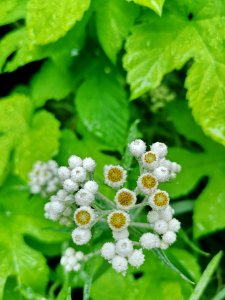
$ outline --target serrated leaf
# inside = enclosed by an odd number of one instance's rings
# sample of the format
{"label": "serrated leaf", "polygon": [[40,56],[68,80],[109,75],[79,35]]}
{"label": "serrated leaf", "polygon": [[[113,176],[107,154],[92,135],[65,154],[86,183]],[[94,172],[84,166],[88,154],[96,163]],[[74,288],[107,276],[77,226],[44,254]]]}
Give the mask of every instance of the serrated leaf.
{"label": "serrated leaf", "polygon": [[[16,276],[17,282],[19,286],[23,285],[32,287],[36,292],[44,292],[48,281],[48,268],[44,256],[39,252],[29,247],[24,241],[24,235],[30,235],[38,239],[38,240],[50,243],[53,242],[59,242],[64,239],[64,235],[59,233],[53,235],[51,231],[45,229],[43,228],[49,227],[51,222],[45,219],[43,211],[44,200],[39,197],[30,198],[29,192],[24,187],[22,182],[15,178],[11,178],[0,190],[0,258],[0,298],[2,298],[5,282],[9,276]],[[59,225],[52,225],[57,228]]]}
{"label": "serrated leaf", "polygon": [[0,3],[0,26],[7,24],[12,23],[20,19],[21,19],[25,18],[26,10],[27,0],[1,0]]}
{"label": "serrated leaf", "polygon": [[34,75],[31,81],[31,95],[36,107],[39,107],[44,105],[46,101],[52,99],[56,100],[60,100],[64,98],[72,91],[73,85],[72,78],[72,74],[70,74],[68,70],[62,71],[52,60],[47,60],[42,66],[39,72]]}
{"label": "serrated leaf", "polygon": [[147,7],[151,9],[160,16],[161,16],[162,12],[162,10],[164,3],[165,0],[126,0],[128,1],[132,1],[136,3],[137,4]]}
{"label": "serrated leaf", "polygon": [[183,1],[166,1],[164,8],[164,13],[161,19],[151,13],[144,15],[142,23],[134,27],[132,35],[128,39],[126,47],[127,53],[124,59],[124,65],[128,72],[128,81],[131,85],[132,95],[133,100],[147,91],[158,86],[165,74],[175,69],[180,69],[188,60],[193,59],[193,63],[189,70],[186,81],[186,86],[188,90],[187,95],[195,117],[205,132],[216,140],[225,145],[225,128],[224,124],[225,112],[225,107],[224,103],[225,91],[224,85],[222,79],[225,75],[225,36],[224,32],[225,20],[222,13],[225,9],[225,5],[224,1],[208,1],[200,0],[192,2],[187,0]]}
{"label": "serrated leaf", "polygon": [[60,134],[59,127],[59,123],[52,114],[46,111],[40,111],[34,115],[30,129],[26,135],[22,136],[20,142],[16,148],[14,160],[15,168],[15,173],[25,180],[27,179],[27,175],[32,168],[33,164],[38,160],[45,161],[57,154],[57,150],[59,145],[58,141]]}
{"label": "serrated leaf", "polygon": [[137,8],[132,4],[130,4],[123,0],[110,0],[106,1],[102,0],[95,1],[96,19],[96,24],[97,34],[102,47],[107,55],[111,61],[115,63],[118,52],[121,50],[124,39],[126,38],[135,19],[139,12]]}
{"label": "serrated leaf", "polygon": [[90,74],[78,89],[75,98],[75,104],[79,115],[82,121],[88,130],[94,134],[113,149],[121,151],[125,145],[126,141],[127,129],[129,113],[128,108],[128,100],[125,92],[119,81],[111,74],[106,74],[104,71],[104,65],[99,64],[99,69],[95,70],[99,73],[94,72]]}
{"label": "serrated leaf", "polygon": [[46,5],[46,1],[42,0],[29,0],[27,8],[27,23],[28,35],[32,44],[44,45],[49,43],[54,42],[65,35],[70,28],[78,21],[82,19],[84,13],[88,8],[90,4],[90,0],[69,0],[65,3],[61,1],[57,0],[53,0]]}
{"label": "serrated leaf", "polygon": [[[199,144],[203,151],[193,151],[183,148],[170,148],[169,153],[169,157],[173,160],[181,164],[182,170],[178,175],[174,185],[168,184],[163,185],[167,191],[168,190],[172,197],[177,197],[184,196],[191,192],[197,185],[202,178],[207,176],[209,180],[207,184],[195,201],[194,214],[194,236],[197,238],[221,229],[225,228],[225,222],[223,212],[225,208],[225,194],[224,189],[225,163],[224,159],[225,155],[225,151],[224,147],[212,141],[204,135],[200,128],[196,125],[184,101],[180,101],[169,104],[170,117],[179,133],[185,136],[189,141],[193,141]],[[180,117],[181,111],[182,113],[182,117]]]}

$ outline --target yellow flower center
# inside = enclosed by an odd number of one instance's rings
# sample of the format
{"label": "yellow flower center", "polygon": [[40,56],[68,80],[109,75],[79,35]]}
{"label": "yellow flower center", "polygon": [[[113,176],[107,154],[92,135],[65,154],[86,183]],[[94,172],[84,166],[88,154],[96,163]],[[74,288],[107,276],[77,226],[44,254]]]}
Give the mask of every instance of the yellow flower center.
{"label": "yellow flower center", "polygon": [[114,182],[118,182],[122,180],[123,178],[123,171],[120,169],[116,167],[112,167],[108,172],[107,176],[109,180],[109,181]]}
{"label": "yellow flower center", "polygon": [[143,176],[141,180],[142,184],[145,187],[143,188],[151,189],[155,187],[157,183],[156,178],[149,174],[147,174]]}
{"label": "yellow flower center", "polygon": [[127,221],[126,217],[123,213],[117,212],[116,212],[112,214],[110,218],[110,221],[109,221],[112,227],[117,228],[115,229],[120,229],[124,227]]}
{"label": "yellow flower center", "polygon": [[85,225],[89,224],[91,220],[91,216],[90,213],[85,210],[82,210],[78,212],[75,216],[75,220],[77,224],[81,225]]}
{"label": "yellow flower center", "polygon": [[156,206],[164,206],[168,204],[168,199],[169,201],[167,194],[166,194],[162,192],[157,192],[154,196],[154,200],[153,200]]}
{"label": "yellow flower center", "polygon": [[147,152],[144,156],[144,161],[149,164],[154,163],[152,162],[156,161],[156,155],[153,153],[149,151],[150,152]]}
{"label": "yellow flower center", "polygon": [[123,206],[130,206],[133,202],[134,199],[132,193],[131,193],[128,191],[123,191],[119,193],[117,199],[118,199],[118,203]]}

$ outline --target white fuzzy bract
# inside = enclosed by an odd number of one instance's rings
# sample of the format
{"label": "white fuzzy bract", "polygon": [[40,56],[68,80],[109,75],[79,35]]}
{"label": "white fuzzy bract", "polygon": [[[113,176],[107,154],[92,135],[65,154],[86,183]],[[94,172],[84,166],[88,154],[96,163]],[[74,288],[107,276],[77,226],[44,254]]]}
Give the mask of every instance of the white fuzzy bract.
{"label": "white fuzzy bract", "polygon": [[158,157],[163,158],[167,155],[168,150],[166,144],[159,142],[155,142],[157,143],[153,143],[151,146],[151,151],[152,151],[158,155]]}
{"label": "white fuzzy bract", "polygon": [[85,189],[81,189],[76,193],[75,198],[76,204],[80,206],[86,206],[91,205],[95,198],[94,194],[89,191]]}
{"label": "white fuzzy bract", "polygon": [[158,236],[158,235],[151,233],[144,233],[141,237],[140,239],[140,243],[143,248],[149,250],[154,248],[158,248],[160,244],[160,240]]}
{"label": "white fuzzy bract", "polygon": [[84,185],[83,188],[88,191],[94,194],[96,194],[98,191],[98,185],[96,181],[92,180],[89,180],[91,181],[87,181]]}
{"label": "white fuzzy bract", "polygon": [[112,260],[112,259],[115,255],[116,251],[115,250],[115,245],[112,243],[110,242],[108,242],[104,244],[101,249],[101,254],[103,257],[104,258],[107,260]]}
{"label": "white fuzzy bract", "polygon": [[170,245],[174,243],[176,240],[176,234],[172,231],[167,231],[162,237],[163,242]]}
{"label": "white fuzzy bract", "polygon": [[83,160],[83,165],[84,169],[88,172],[92,172],[94,171],[96,167],[96,163],[95,160],[91,159],[93,158],[88,157]]}
{"label": "white fuzzy bract", "polygon": [[156,233],[161,234],[162,234],[166,233],[168,229],[168,225],[166,221],[162,220],[157,220],[154,225],[154,229]]}
{"label": "white fuzzy bract", "polygon": [[134,250],[130,256],[129,255],[128,261],[131,266],[138,268],[144,263],[145,257],[143,253],[142,249],[140,249],[136,250],[138,249]]}
{"label": "white fuzzy bract", "polygon": [[64,267],[65,271],[69,272],[71,271],[75,271],[75,272],[79,271],[81,267],[81,263],[84,257],[84,256],[83,252],[80,251],[76,252],[73,248],[69,247],[69,249],[68,247],[61,258],[60,263],[63,267]]}
{"label": "white fuzzy bract", "polygon": [[90,229],[86,229],[80,228],[79,227],[75,229],[72,232],[72,238],[74,243],[78,245],[83,245],[89,242],[92,236]]}
{"label": "white fuzzy bract", "polygon": [[87,177],[87,175],[86,170],[82,167],[77,167],[73,169],[72,168],[71,175],[71,179],[76,183],[81,183],[85,181]]}
{"label": "white fuzzy bract", "polygon": [[93,209],[88,206],[83,206],[77,209],[76,210],[74,214],[74,220],[78,227],[79,226],[81,228],[88,228],[92,226],[90,225],[94,222],[95,218],[95,213]]}
{"label": "white fuzzy bract", "polygon": [[125,272],[128,268],[128,263],[127,259],[118,255],[116,255],[112,260],[112,266],[115,271],[121,273]]}
{"label": "white fuzzy bract", "polygon": [[137,139],[133,141],[128,145],[130,153],[134,156],[137,157],[137,158],[142,156],[142,155],[146,150],[146,145],[144,141],[140,139]]}
{"label": "white fuzzy bract", "polygon": [[157,167],[153,172],[153,175],[156,177],[159,182],[165,182],[169,180],[170,179],[170,175],[169,171],[166,167],[162,166]]}
{"label": "white fuzzy bract", "polygon": [[73,169],[77,167],[81,167],[83,164],[82,159],[79,157],[75,155],[72,155],[68,160],[68,162],[70,169]]}
{"label": "white fuzzy bract", "polygon": [[121,239],[124,239],[129,237],[129,231],[126,229],[119,231],[114,231],[112,232],[113,236],[113,238],[117,241]]}
{"label": "white fuzzy bract", "polygon": [[120,256],[124,256],[124,257],[128,256],[132,253],[133,249],[133,245],[132,241],[127,238],[123,239],[121,239],[117,241],[116,246],[116,251]]}

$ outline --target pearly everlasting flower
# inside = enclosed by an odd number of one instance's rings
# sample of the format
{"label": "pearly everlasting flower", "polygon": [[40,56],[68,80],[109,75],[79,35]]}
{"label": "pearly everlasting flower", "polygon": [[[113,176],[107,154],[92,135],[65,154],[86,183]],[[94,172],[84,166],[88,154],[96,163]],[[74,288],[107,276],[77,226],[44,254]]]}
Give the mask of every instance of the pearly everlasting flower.
{"label": "pearly everlasting flower", "polygon": [[163,250],[169,249],[168,248],[170,245],[169,244],[164,242],[165,241],[160,241],[160,245],[159,248]]}
{"label": "pearly everlasting flower", "polygon": [[97,182],[93,181],[95,180],[89,180],[91,181],[87,181],[84,185],[83,188],[91,193],[96,194],[98,191],[98,186]]}
{"label": "pearly everlasting flower", "polygon": [[161,219],[167,222],[171,220],[173,215],[173,212],[171,207],[169,206],[168,205],[165,209],[161,210],[158,212],[160,217],[160,219]]}
{"label": "pearly everlasting flower", "polygon": [[175,218],[171,219],[168,223],[168,230],[171,231],[175,232],[179,231],[180,227],[180,222]]}
{"label": "pearly everlasting flower", "polygon": [[157,179],[152,174],[148,173],[144,173],[138,178],[137,185],[140,191],[147,195],[150,194],[155,191],[158,185]]}
{"label": "pearly everlasting flower", "polygon": [[123,230],[128,227],[130,220],[130,216],[126,213],[120,210],[116,210],[111,213],[110,214],[107,219],[108,224],[110,228],[114,231],[119,231]]}
{"label": "pearly everlasting flower", "polygon": [[64,190],[70,193],[77,191],[79,189],[79,185],[75,182],[70,179],[66,179],[63,184],[63,188],[66,189]]}
{"label": "pearly everlasting flower", "polygon": [[158,163],[158,159],[156,154],[154,152],[150,151],[147,152],[146,152],[142,155],[141,160],[142,164],[145,168],[149,170],[153,170],[157,167]]}
{"label": "pearly everlasting flower", "polygon": [[169,180],[170,179],[170,175],[169,170],[165,167],[161,166],[157,168],[153,171],[153,174],[157,179],[159,182],[165,182]]}
{"label": "pearly everlasting flower", "polygon": [[128,268],[128,263],[127,259],[118,255],[116,255],[112,260],[112,266],[115,271],[121,273],[121,272],[125,272]]}
{"label": "pearly everlasting flower", "polygon": [[94,171],[96,167],[96,163],[95,160],[91,159],[93,158],[88,157],[83,160],[83,165],[84,169],[88,172],[92,172]]}
{"label": "pearly everlasting flower", "polygon": [[137,157],[141,157],[142,155],[146,150],[146,146],[145,142],[140,139],[137,139],[135,140],[128,145],[130,153],[134,156]]}
{"label": "pearly everlasting flower", "polygon": [[121,209],[128,210],[134,206],[136,202],[136,194],[133,192],[125,188],[121,188],[123,189],[118,190],[117,194],[116,192],[115,201],[116,203],[118,208]]}
{"label": "pearly everlasting flower", "polygon": [[157,142],[151,145],[151,151],[152,151],[157,154],[160,158],[163,158],[167,155],[167,151],[168,153],[167,146],[163,143]]}
{"label": "pearly everlasting flower", "polygon": [[58,174],[59,178],[63,181],[65,181],[65,180],[70,178],[70,172],[69,168],[68,168],[64,166],[60,167],[58,170]]}
{"label": "pearly everlasting flower", "polygon": [[75,155],[72,155],[68,160],[68,162],[70,169],[73,169],[77,167],[81,167],[83,164],[83,162],[81,158]]}
{"label": "pearly everlasting flower", "polygon": [[49,162],[43,163],[39,161],[36,162],[33,166],[32,171],[28,174],[31,193],[36,194],[40,193],[42,196],[46,196],[48,194],[56,192],[60,185],[60,183],[58,175],[58,166],[56,162],[51,160]]}
{"label": "pearly everlasting flower", "polygon": [[112,232],[113,238],[117,241],[121,239],[124,239],[129,237],[129,231],[126,229],[119,231],[114,231]]}
{"label": "pearly everlasting flower", "polygon": [[153,223],[155,223],[158,219],[159,221],[160,216],[158,212],[153,210],[154,211],[149,211],[147,217],[147,219],[150,224]]}
{"label": "pearly everlasting flower", "polygon": [[74,243],[78,245],[83,245],[89,242],[91,238],[92,235],[90,230],[88,229],[86,229],[80,228],[79,227],[75,229],[72,232],[72,238]]}
{"label": "pearly everlasting flower", "polygon": [[143,248],[149,250],[154,248],[158,248],[160,244],[160,240],[158,236],[158,235],[151,233],[144,233],[141,237],[140,239],[140,243]]}
{"label": "pearly everlasting flower", "polygon": [[157,190],[153,195],[149,197],[148,202],[149,200],[149,204],[152,208],[153,209],[158,210],[162,210],[166,208],[168,206],[169,202],[169,194],[167,192],[159,190]]}
{"label": "pearly everlasting flower", "polygon": [[91,225],[95,219],[95,214],[93,209],[87,206],[82,206],[75,211],[74,216],[74,220],[78,227],[79,226],[81,228],[87,228],[91,227]]}
{"label": "pearly everlasting flower", "polygon": [[86,170],[82,167],[77,167],[73,169],[72,168],[71,174],[71,178],[74,182],[79,183],[81,183],[85,181],[87,177],[87,175]]}
{"label": "pearly everlasting flower", "polygon": [[94,201],[95,197],[94,194],[89,191],[85,189],[81,189],[76,193],[75,197],[75,201],[77,205],[81,206],[85,206],[92,205],[90,204]]}
{"label": "pearly everlasting flower", "polygon": [[128,261],[131,266],[138,268],[144,263],[145,257],[143,253],[142,249],[138,249],[140,250],[134,250],[130,256],[129,255]]}
{"label": "pearly everlasting flower", "polygon": [[163,234],[167,232],[168,228],[168,225],[166,221],[163,220],[159,220],[155,222],[154,227],[154,231],[159,234]]}
{"label": "pearly everlasting flower", "polygon": [[109,186],[113,187],[114,188],[118,188],[122,186],[126,180],[127,175],[126,172],[121,166],[117,165],[116,166],[110,165],[106,165],[104,168],[104,173],[105,183]]}
{"label": "pearly everlasting flower", "polygon": [[74,271],[76,272],[80,270],[81,266],[81,263],[84,257],[84,256],[83,252],[80,251],[76,252],[73,248],[69,247],[70,248],[67,248],[63,256],[61,257],[60,264],[64,267],[67,272]]}
{"label": "pearly everlasting flower", "polygon": [[133,245],[132,241],[127,238],[123,239],[121,239],[117,241],[116,246],[116,250],[117,254],[119,254],[121,256],[125,256],[125,257],[130,255],[132,253],[133,249]]}
{"label": "pearly everlasting flower", "polygon": [[115,248],[116,248],[114,244],[110,242],[108,242],[104,244],[101,249],[101,254],[104,259],[108,260],[112,260],[115,255],[116,251]]}
{"label": "pearly everlasting flower", "polygon": [[170,245],[174,243],[176,240],[176,234],[172,231],[168,231],[164,233],[162,237],[163,242]]}

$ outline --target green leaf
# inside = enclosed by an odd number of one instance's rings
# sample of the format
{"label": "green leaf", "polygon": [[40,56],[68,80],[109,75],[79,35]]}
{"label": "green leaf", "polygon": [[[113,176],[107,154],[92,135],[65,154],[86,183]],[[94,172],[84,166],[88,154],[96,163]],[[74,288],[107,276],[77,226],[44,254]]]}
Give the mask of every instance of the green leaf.
{"label": "green leaf", "polygon": [[106,54],[110,59],[111,61],[115,63],[118,52],[121,50],[124,40],[127,36],[131,28],[139,11],[132,3],[130,4],[123,0],[110,0],[106,1],[102,0],[97,0],[95,4],[96,16],[96,27],[99,40]]}
{"label": "green leaf", "polygon": [[89,131],[93,133],[105,143],[111,147],[111,149],[122,151],[126,142],[127,130],[129,114],[128,107],[128,100],[123,87],[121,84],[112,73],[106,74],[104,70],[105,66],[100,61],[95,71],[96,72],[91,72],[84,82],[81,85],[78,89],[75,98],[75,104],[79,115],[83,123]]}
{"label": "green leaf", "polygon": [[15,0],[1,0],[0,3],[0,26],[7,24],[12,23],[25,17],[26,11],[27,0],[19,0],[21,1]]}
{"label": "green leaf", "polygon": [[[200,128],[196,125],[186,104],[183,100],[169,104],[170,117],[179,133],[187,138],[189,142],[194,142],[199,145],[201,150],[196,151],[185,148],[170,148],[169,153],[169,158],[181,164],[183,170],[178,174],[175,185],[165,184],[162,186],[170,193],[172,197],[176,197],[185,196],[195,189],[201,179],[205,177],[209,178],[208,182],[205,187],[195,201],[194,214],[194,235],[197,239],[202,236],[216,231],[225,228],[225,222],[223,212],[225,208],[225,194],[224,189],[225,163],[224,159],[225,155],[225,151],[224,147],[212,141],[203,134]],[[182,112],[182,118],[180,116]]]}
{"label": "green leaf", "polygon": [[71,92],[73,87],[72,80],[72,74],[69,73],[68,70],[62,71],[52,60],[47,60],[42,66],[39,72],[34,75],[31,81],[31,95],[35,103],[35,107],[43,106],[47,100],[53,99],[56,100],[60,100],[64,98]]}
{"label": "green leaf", "polygon": [[[135,269],[128,271],[125,277],[124,277],[117,273],[110,267],[108,271],[106,272],[93,283],[91,291],[91,298],[94,300],[101,300],[107,298],[109,300],[113,300],[115,299],[120,300],[124,299],[129,300],[136,300],[134,299],[144,300],[149,299],[149,295],[151,295],[151,299],[162,299],[168,300],[172,299],[171,296],[177,300],[188,300],[193,287],[184,281],[175,273],[169,269],[157,258],[151,253],[146,253],[146,259],[144,265],[137,270]],[[139,273],[141,276],[136,280],[133,274]],[[102,288],[107,285],[107,289]]]}
{"label": "green leaf", "polygon": [[65,35],[68,30],[78,21],[82,19],[84,13],[88,8],[90,4],[90,0],[68,0],[66,4],[58,0],[53,0],[46,5],[46,1],[42,0],[29,0],[27,8],[27,23],[28,35],[32,44],[44,45],[49,43],[54,42]]}
{"label": "green leaf", "polygon": [[224,300],[225,298],[225,288],[223,288],[211,299],[214,300]]}
{"label": "green leaf", "polygon": [[151,9],[160,16],[161,16],[162,12],[162,10],[164,3],[165,0],[126,0],[128,1],[132,1],[136,3],[137,4],[147,7]]}
{"label": "green leaf", "polygon": [[57,154],[58,146],[59,146],[58,141],[60,134],[59,127],[59,123],[52,114],[46,111],[41,111],[36,113],[32,121],[31,127],[27,134],[21,137],[21,141],[17,147],[15,153],[14,161],[15,165],[15,173],[24,179],[27,179],[27,175],[32,168],[33,165],[37,160],[46,161],[52,157]]}
{"label": "green leaf", "polygon": [[50,226],[60,227],[45,219],[43,210],[44,200],[39,197],[34,197],[30,198],[30,194],[24,187],[22,182],[15,178],[10,178],[0,190],[0,267],[0,296],[1,300],[6,281],[9,276],[16,276],[16,279],[19,286],[29,286],[37,292],[44,293],[48,280],[48,268],[44,256],[39,252],[31,248],[25,243],[24,238],[25,235],[29,235],[41,241],[50,243],[62,241],[65,237],[63,234],[57,233],[52,234],[52,231],[44,229]]}
{"label": "green leaf", "polygon": [[225,111],[224,101],[225,93],[225,89],[222,79],[225,75],[225,34],[223,29],[225,25],[225,21],[222,13],[225,8],[225,3],[221,0],[217,1],[201,0],[191,2],[187,0],[181,2],[177,0],[175,1],[166,1],[164,8],[164,13],[161,19],[150,13],[146,13],[141,24],[136,25],[133,30],[132,35],[128,38],[126,46],[127,53],[124,59],[124,65],[128,72],[128,81],[131,85],[132,95],[133,100],[147,91],[157,87],[165,74],[175,69],[180,69],[188,60],[193,59],[193,63],[188,72],[186,82],[187,92],[187,96],[195,118],[202,127],[205,132],[216,140],[225,145],[225,129],[224,125]]}
{"label": "green leaf", "polygon": [[220,252],[215,255],[209,263],[206,268],[202,275],[193,292],[190,298],[190,300],[196,300],[203,299],[201,298],[204,292],[204,291],[208,284],[212,276],[219,264],[221,260],[223,253],[221,250]]}

